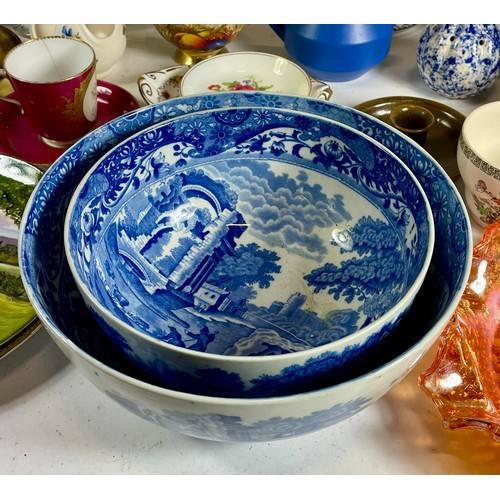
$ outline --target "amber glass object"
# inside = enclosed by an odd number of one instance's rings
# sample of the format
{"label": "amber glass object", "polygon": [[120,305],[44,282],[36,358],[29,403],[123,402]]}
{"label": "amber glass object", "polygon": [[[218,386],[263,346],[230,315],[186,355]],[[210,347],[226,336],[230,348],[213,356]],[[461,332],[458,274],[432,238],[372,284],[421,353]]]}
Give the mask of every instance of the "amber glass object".
{"label": "amber glass object", "polygon": [[482,239],[474,248],[471,272],[467,286],[456,310],[440,337],[436,356],[431,366],[419,376],[418,383],[421,388],[432,400],[442,418],[444,427],[449,429],[468,428],[489,431],[495,441],[500,443],[500,221],[485,227]]}

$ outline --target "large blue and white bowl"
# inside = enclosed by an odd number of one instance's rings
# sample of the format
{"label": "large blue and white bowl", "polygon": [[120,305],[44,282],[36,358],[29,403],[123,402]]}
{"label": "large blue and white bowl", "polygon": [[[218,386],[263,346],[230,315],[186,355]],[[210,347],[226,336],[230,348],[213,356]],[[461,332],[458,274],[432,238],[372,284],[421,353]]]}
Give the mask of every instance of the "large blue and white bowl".
{"label": "large blue and white bowl", "polygon": [[[176,432],[207,439],[225,441],[268,441],[296,436],[322,429],[354,415],[387,393],[406,375],[435,342],[456,308],[468,279],[472,256],[472,234],[465,206],[456,188],[439,164],[421,148],[396,130],[364,113],[329,102],[292,96],[251,93],[232,93],[176,99],[135,111],[113,121],[90,134],[62,155],[40,181],[26,208],[21,226],[20,261],[23,280],[33,306],[54,341],[87,379],[121,406],[142,418]],[[134,133],[162,120],[194,111],[229,106],[254,105],[294,109],[338,120],[366,133],[388,147],[404,160],[420,181],[430,201],[436,229],[436,242],[430,268],[423,286],[408,313],[396,329],[406,333],[396,337],[390,348],[371,353],[356,375],[341,383],[325,382],[325,387],[289,396],[253,399],[210,397],[178,392],[152,384],[140,378],[121,353],[109,341],[88,310],[70,272],[64,252],[63,231],[66,210],[75,189],[89,168],[114,146]]]}
{"label": "large blue and white bowl", "polygon": [[335,376],[344,377],[377,343],[392,341],[390,333],[408,310],[428,271],[434,243],[434,223],[429,203],[417,179],[398,157],[369,137],[345,125],[305,113],[252,107],[192,113],[150,128],[130,138],[99,160],[75,190],[66,218],[65,245],[69,265],[83,298],[103,329],[141,371],[162,385],[187,392],[232,397],[256,397],[291,394]]}

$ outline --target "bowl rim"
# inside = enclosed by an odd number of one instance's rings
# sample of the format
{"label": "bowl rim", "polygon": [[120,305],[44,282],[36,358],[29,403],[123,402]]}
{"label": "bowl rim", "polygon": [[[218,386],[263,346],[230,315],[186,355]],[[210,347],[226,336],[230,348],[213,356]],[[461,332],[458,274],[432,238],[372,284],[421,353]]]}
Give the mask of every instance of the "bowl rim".
{"label": "bowl rim", "polygon": [[[294,115],[312,116],[318,120],[348,131],[369,142],[384,152],[403,168],[419,192],[424,204],[429,231],[427,237],[426,255],[418,275],[395,305],[374,321],[350,334],[336,340],[303,350],[269,356],[256,355],[252,356],[228,355],[194,350],[169,343],[142,331],[118,317],[107,308],[103,306],[81,277],[72,258],[70,228],[74,207],[81,191],[85,189],[88,181],[104,160],[129,141],[159,127],[190,117],[222,111],[227,108],[214,108],[209,110],[195,111],[185,115],[162,121],[131,135],[113,147],[97,160],[85,174],[72,193],[64,219],[63,239],[66,256],[71,273],[81,293],[91,302],[91,306],[115,328],[117,324],[131,336],[139,337],[147,342],[173,354],[177,354],[203,361],[221,361],[225,363],[237,363],[242,365],[260,365],[264,368],[283,361],[289,366],[299,359],[314,357],[331,350],[343,350],[358,342],[362,343],[385,324],[397,318],[413,299],[423,283],[431,263],[435,242],[435,228],[433,212],[426,193],[415,174],[399,157],[388,148],[368,135],[346,124],[321,116],[294,110],[280,109],[276,112]],[[252,109],[269,109],[262,106],[248,106]],[[248,109],[240,105],[237,109]]]}

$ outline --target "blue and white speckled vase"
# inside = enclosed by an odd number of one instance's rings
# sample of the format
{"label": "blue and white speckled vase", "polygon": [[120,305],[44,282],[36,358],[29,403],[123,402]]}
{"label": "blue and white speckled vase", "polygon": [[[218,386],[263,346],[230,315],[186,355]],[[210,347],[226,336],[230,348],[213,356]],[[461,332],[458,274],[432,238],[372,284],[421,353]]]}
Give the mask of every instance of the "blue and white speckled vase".
{"label": "blue and white speckled vase", "polygon": [[490,24],[448,24],[432,25],[427,26],[420,39],[417,51],[417,64],[421,77],[431,89],[448,98],[465,98],[473,96],[491,87],[500,76],[500,25]]}

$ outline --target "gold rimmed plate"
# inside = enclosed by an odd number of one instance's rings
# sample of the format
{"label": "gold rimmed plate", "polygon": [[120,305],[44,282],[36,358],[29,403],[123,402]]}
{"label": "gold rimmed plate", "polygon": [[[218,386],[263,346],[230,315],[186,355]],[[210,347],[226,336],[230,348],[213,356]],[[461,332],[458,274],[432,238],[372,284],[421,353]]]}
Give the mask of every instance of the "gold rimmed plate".
{"label": "gold rimmed plate", "polygon": [[0,153],[0,314],[2,318],[0,325],[0,359],[6,355],[32,335],[39,327],[40,323],[24,289],[20,273],[18,259],[18,241],[19,227],[24,209],[33,189],[43,174],[41,170],[26,162]]}
{"label": "gold rimmed plate", "polygon": [[428,132],[423,148],[441,165],[453,181],[457,180],[460,176],[456,160],[457,145],[465,116],[456,110],[439,102],[419,97],[405,96],[388,96],[364,102],[354,107],[389,124],[389,115],[394,107],[404,104],[419,105],[431,111],[435,118],[435,122]]}

